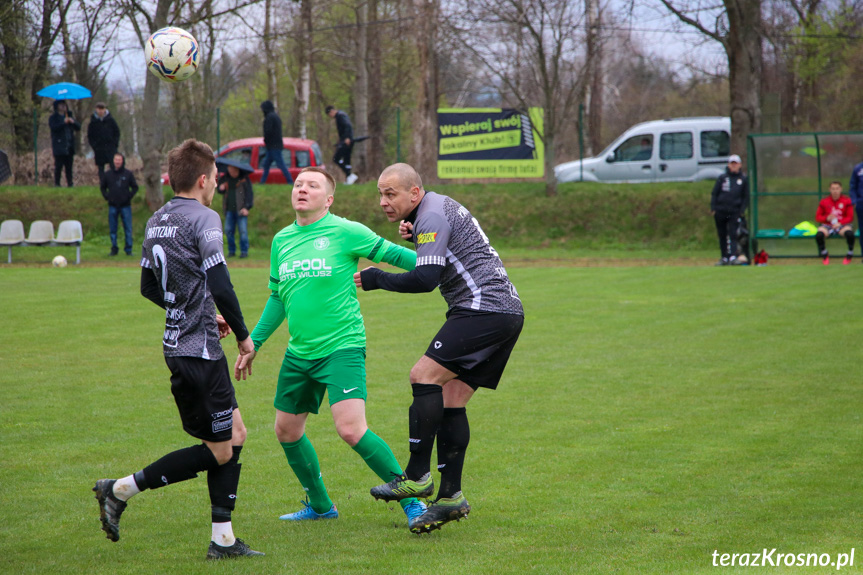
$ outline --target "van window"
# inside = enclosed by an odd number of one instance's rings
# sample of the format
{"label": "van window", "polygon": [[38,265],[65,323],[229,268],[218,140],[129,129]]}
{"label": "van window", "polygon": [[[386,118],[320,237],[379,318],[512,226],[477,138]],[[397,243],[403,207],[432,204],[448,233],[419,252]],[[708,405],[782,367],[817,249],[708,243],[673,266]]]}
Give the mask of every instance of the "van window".
{"label": "van window", "polygon": [[693,157],[693,137],[691,132],[680,132],[676,133],[665,133],[660,136],[660,159],[667,160],[671,160],[688,159]]}
{"label": "van window", "polygon": [[310,158],[310,154],[308,150],[297,150],[293,153],[295,153],[296,163],[296,167],[301,168],[307,167],[311,165]]}
{"label": "van window", "polygon": [[653,139],[651,135],[641,135],[629,138],[618,147],[614,152],[614,162],[621,162],[644,161],[651,159],[652,154],[652,141]]}
{"label": "van window", "polygon": [[318,166],[323,163],[323,156],[320,148],[317,142],[313,142],[311,147],[314,154],[315,160],[315,165]]}
{"label": "van window", "polygon": [[706,131],[702,132],[700,137],[702,158],[712,158],[728,156],[730,153],[730,138],[728,132],[721,130],[716,131]]}

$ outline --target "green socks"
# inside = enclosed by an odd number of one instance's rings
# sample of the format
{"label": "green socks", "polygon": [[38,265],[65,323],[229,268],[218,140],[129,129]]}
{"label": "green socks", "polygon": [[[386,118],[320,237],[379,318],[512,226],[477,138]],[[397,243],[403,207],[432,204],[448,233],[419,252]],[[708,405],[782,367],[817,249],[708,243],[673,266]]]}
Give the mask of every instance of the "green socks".
{"label": "green socks", "polygon": [[[382,439],[369,429],[365,433],[357,444],[352,447],[364,460],[369,467],[379,478],[385,482],[391,481],[395,475],[401,475],[403,471],[389,446]],[[402,508],[415,501],[415,497],[399,501]]]}
{"label": "green socks", "polygon": [[333,504],[327,493],[320,471],[319,461],[313,446],[304,433],[299,441],[288,443],[281,443],[289,464],[306,492],[308,496],[310,505],[316,513],[324,513],[330,510]]}

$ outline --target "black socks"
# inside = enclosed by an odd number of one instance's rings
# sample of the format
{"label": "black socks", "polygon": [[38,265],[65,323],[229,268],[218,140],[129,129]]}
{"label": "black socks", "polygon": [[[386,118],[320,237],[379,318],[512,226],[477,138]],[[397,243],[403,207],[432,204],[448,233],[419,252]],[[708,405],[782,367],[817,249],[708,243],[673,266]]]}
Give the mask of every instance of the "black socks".
{"label": "black socks", "polygon": [[470,440],[470,432],[466,409],[462,408],[445,408],[443,417],[437,437],[438,469],[441,474],[441,483],[438,493],[438,497],[450,497],[461,490],[461,480],[466,450]]}
{"label": "black socks", "polygon": [[[141,490],[148,488],[155,489],[166,485],[191,479],[197,476],[198,472],[218,468],[219,464],[215,457],[208,447],[204,443],[172,452],[146,467],[134,476],[136,482]],[[139,479],[143,480],[143,486]]]}
{"label": "black socks", "polygon": [[409,479],[417,480],[430,471],[430,462],[434,444],[434,440],[443,417],[443,403],[442,386],[431,384],[413,383],[412,387],[413,391],[413,402],[409,409],[410,460],[405,470],[405,474]]}
{"label": "black socks", "polygon": [[242,465],[238,462],[242,446],[233,446],[233,456],[228,462],[214,469],[208,471],[207,479],[211,505],[212,523],[221,523],[231,521],[231,513],[235,507],[236,495]]}

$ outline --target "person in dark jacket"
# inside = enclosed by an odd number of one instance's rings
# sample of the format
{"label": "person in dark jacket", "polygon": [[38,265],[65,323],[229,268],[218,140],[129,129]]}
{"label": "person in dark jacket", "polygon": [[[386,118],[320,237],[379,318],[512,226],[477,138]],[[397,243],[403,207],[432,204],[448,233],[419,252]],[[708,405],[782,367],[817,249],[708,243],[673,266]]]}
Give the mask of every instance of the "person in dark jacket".
{"label": "person in dark jacket", "polygon": [[333,160],[342,170],[345,174],[346,178],[345,183],[348,185],[355,183],[358,178],[356,174],[352,174],[351,155],[354,142],[353,128],[350,119],[346,113],[330,105],[325,108],[325,111],[328,116],[335,119],[339,138]]}
{"label": "person in dark jacket", "polygon": [[225,215],[224,226],[224,232],[228,239],[228,256],[231,257],[236,255],[235,231],[238,227],[239,231],[241,258],[248,257],[249,244],[247,218],[252,207],[254,199],[252,185],[246,174],[242,174],[236,166],[228,166],[226,173],[221,175],[219,179],[218,193],[224,195],[223,206]]}
{"label": "person in dark jacket", "polygon": [[735,154],[729,157],[728,166],[725,172],[718,177],[712,191],[710,208],[715,220],[721,251],[721,258],[716,265],[737,265],[737,232],[738,222],[743,215],[749,203],[749,186],[747,177],[741,170],[741,157]]}
{"label": "person in dark jacket", "polygon": [[100,183],[105,172],[105,165],[112,163],[113,157],[117,152],[120,140],[120,130],[117,123],[103,102],[98,102],[89,124],[87,134],[88,142],[94,152],[94,158],[98,171]]}
{"label": "person in dark jacket", "polygon": [[266,150],[266,154],[263,160],[259,160],[259,164],[263,171],[260,183],[265,184],[268,177],[271,164],[275,162],[281,171],[287,184],[293,184],[293,180],[284,161],[282,153],[284,146],[283,142],[282,123],[271,101],[263,101],[260,106],[264,115],[263,128],[264,143]]}
{"label": "person in dark jacket", "polygon": [[[850,180],[849,189],[849,195],[856,213],[858,224],[859,227],[861,222],[863,222],[863,161],[854,166]],[[863,255],[863,241],[861,241],[861,255]]]}
{"label": "person in dark jacket", "polygon": [[75,138],[74,131],[80,131],[81,125],[77,121],[64,100],[56,100],[53,105],[55,111],[49,118],[49,127],[51,132],[52,150],[55,162],[54,179],[55,187],[60,187],[60,174],[65,168],[67,187],[73,187],[73,164],[75,149]]}
{"label": "person in dark jacket", "polygon": [[113,165],[111,170],[106,171],[101,180],[101,191],[109,206],[109,221],[110,237],[112,246],[109,256],[116,256],[118,252],[117,238],[118,224],[118,215],[122,218],[125,235],[124,250],[127,256],[132,254],[132,220],[131,201],[138,190],[138,185],[132,172],[125,168],[125,157],[117,152],[113,157]]}

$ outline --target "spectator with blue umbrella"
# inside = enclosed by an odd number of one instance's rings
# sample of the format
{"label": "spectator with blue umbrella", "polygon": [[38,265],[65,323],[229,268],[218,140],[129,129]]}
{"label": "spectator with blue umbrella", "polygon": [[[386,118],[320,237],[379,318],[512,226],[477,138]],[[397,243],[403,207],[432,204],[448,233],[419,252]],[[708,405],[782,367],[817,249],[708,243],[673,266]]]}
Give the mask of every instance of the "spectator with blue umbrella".
{"label": "spectator with blue umbrella", "polygon": [[51,133],[52,149],[55,163],[54,170],[54,187],[60,187],[61,172],[65,169],[66,180],[68,187],[73,187],[73,164],[75,149],[75,138],[74,131],[80,131],[81,127],[80,123],[74,118],[74,114],[69,110],[65,100],[55,100],[54,105],[54,112],[49,119],[49,125]]}
{"label": "spectator with blue umbrella", "polygon": [[91,91],[76,83],[63,82],[47,86],[37,92],[37,96],[54,98],[54,112],[49,119],[49,126],[51,131],[52,149],[55,161],[54,179],[55,187],[60,187],[60,173],[65,169],[67,185],[72,187],[75,146],[75,131],[80,131],[81,126],[69,109],[66,100],[84,99],[92,97]]}

